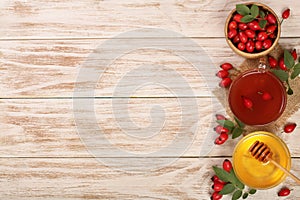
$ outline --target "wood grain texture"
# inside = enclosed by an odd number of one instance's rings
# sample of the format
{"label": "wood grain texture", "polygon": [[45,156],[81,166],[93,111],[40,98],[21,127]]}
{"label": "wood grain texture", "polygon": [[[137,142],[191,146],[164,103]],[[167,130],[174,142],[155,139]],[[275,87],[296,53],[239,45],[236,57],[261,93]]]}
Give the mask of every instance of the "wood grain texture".
{"label": "wood grain texture", "polygon": [[[153,41],[157,42],[158,49],[150,49],[146,46],[142,49],[136,49],[130,53],[126,53],[114,60],[108,65],[99,65],[106,61],[99,52],[94,55],[96,58],[89,62],[91,53],[107,40],[91,40],[37,41],[33,40],[17,41],[4,41],[0,42],[0,50],[1,54],[0,65],[1,74],[0,81],[1,90],[0,97],[16,98],[21,97],[70,97],[74,96],[75,82],[77,87],[81,88],[91,84],[95,89],[93,95],[100,97],[124,96],[145,97],[204,96],[212,96],[211,92],[213,88],[217,87],[219,80],[215,75],[218,70],[218,66],[224,62],[230,62],[237,67],[243,60],[243,58],[235,55],[227,45],[224,39],[193,39],[194,42],[201,47],[206,55],[199,55],[192,47],[186,46],[181,48],[182,55],[195,55],[195,63],[198,67],[186,61],[184,57],[174,54],[173,49],[178,39],[173,39],[146,39],[149,46]],[[77,79],[80,69],[87,66],[95,74],[99,74],[99,79],[94,83],[88,79],[84,81]],[[298,39],[281,39],[280,44],[286,48],[290,49],[294,47],[300,50],[300,44]],[[113,52],[120,48],[119,44],[111,47],[106,52]],[[119,93],[116,91],[130,91],[130,95]],[[192,89],[193,94],[187,94],[186,89]],[[121,41],[125,44],[129,40],[125,39]],[[183,86],[185,81],[188,86]],[[84,96],[82,93],[78,96]],[[164,84],[157,84],[160,82]]]}
{"label": "wood grain texture", "polygon": [[[208,158],[204,159],[190,158],[181,158],[174,163],[164,168],[152,172],[138,173],[130,173],[106,167],[92,158],[80,159],[44,159],[40,158],[10,159],[2,158],[0,168],[1,176],[0,187],[0,197],[3,199],[31,199],[35,200],[44,199],[50,200],[67,199],[150,199],[209,199],[210,193],[212,193],[210,176],[213,176],[212,165],[221,165],[223,158]],[[266,190],[260,190],[248,200],[261,199],[278,199],[277,192],[282,186],[287,185],[294,189],[289,197],[284,199],[296,200],[300,198],[299,187],[292,182],[290,178],[285,180],[287,181],[272,189]],[[296,159],[293,164],[296,173],[300,174],[300,160]],[[128,159],[128,165],[130,165],[130,159]],[[231,199],[226,197],[225,200]]]}
{"label": "wood grain texture", "polygon": [[[218,146],[214,147],[213,142],[217,134],[212,130],[215,125],[214,118],[214,113],[224,113],[222,107],[212,102],[210,98],[197,98],[197,106],[192,108],[193,104],[187,105],[188,113],[183,112],[183,100],[174,98],[151,98],[141,99],[132,98],[123,100],[107,99],[98,99],[94,100],[95,110],[91,111],[84,107],[73,108],[73,100],[61,99],[37,99],[1,100],[0,105],[2,111],[0,115],[2,133],[0,140],[0,157],[126,157],[147,157],[172,156],[176,157],[185,156],[231,156],[237,140],[229,140],[225,146]],[[298,138],[299,126],[293,134],[284,134],[278,133],[287,144],[293,157],[300,157],[300,152]],[[182,151],[182,146],[178,144],[174,146],[170,145],[180,134],[189,138]],[[289,121],[298,122],[300,112],[297,112]],[[88,138],[92,133],[92,140],[96,143],[85,143]],[[193,123],[193,112],[199,118],[197,123]],[[122,149],[123,153],[113,153],[114,148]],[[91,149],[97,150],[100,154],[93,154],[87,151]],[[96,124],[92,123],[90,116],[95,115]],[[74,111],[80,111],[80,117],[74,115]],[[153,155],[152,152],[160,152],[160,155]],[[77,133],[81,129],[80,135]]]}
{"label": "wood grain texture", "polygon": [[[202,1],[184,0],[171,0],[161,1],[157,0],[145,1],[132,0],[126,1],[103,1],[95,0],[81,1],[77,0],[67,1],[50,1],[46,0],[40,1],[36,0],[32,1],[18,0],[13,1],[7,0],[3,0],[1,4],[0,20],[1,24],[0,39],[49,38],[110,38],[123,32],[145,27],[169,29],[180,33],[188,37],[224,37],[223,28],[227,16],[239,1],[218,1],[206,0]],[[289,6],[292,10],[292,15],[290,19],[283,24],[282,37],[291,37],[300,36],[299,27],[294,25],[300,23],[300,17],[299,4],[292,0],[280,1],[264,0],[259,2],[269,5],[280,16],[283,9]]]}

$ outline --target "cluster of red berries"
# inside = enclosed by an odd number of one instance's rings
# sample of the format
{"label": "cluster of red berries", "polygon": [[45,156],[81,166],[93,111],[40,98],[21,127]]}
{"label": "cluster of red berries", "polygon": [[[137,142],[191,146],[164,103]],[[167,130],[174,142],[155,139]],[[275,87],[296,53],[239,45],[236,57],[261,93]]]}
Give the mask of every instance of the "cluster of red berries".
{"label": "cluster of red berries", "polygon": [[[218,134],[219,134],[217,138],[216,138],[214,143],[217,145],[221,145],[227,141],[229,137],[228,132],[229,134],[229,130],[221,125],[216,125],[218,126],[214,127],[214,131]],[[220,114],[216,114],[216,119],[219,120],[227,120],[224,116]]]}
{"label": "cluster of red berries", "polygon": [[230,73],[229,75],[229,70],[233,69],[233,68],[232,64],[228,63],[224,63],[220,65],[221,70],[218,71],[216,75],[217,76],[222,79],[219,84],[220,87],[226,88],[230,86],[232,82],[232,79],[229,77]]}
{"label": "cluster of red berries", "polygon": [[[278,61],[275,58],[271,56],[269,56],[268,59],[269,64],[270,68],[278,68],[278,67],[282,70],[287,71],[288,69],[284,62],[284,56],[280,57]],[[291,55],[293,56],[294,60],[297,60],[298,55],[297,54],[296,49],[293,49],[293,51],[291,51]]]}
{"label": "cluster of red berries", "polygon": [[[216,175],[212,175],[214,176],[211,179],[213,182],[212,188],[214,191],[212,195],[211,196],[211,200],[220,200],[222,197],[222,195],[218,193],[224,188],[224,186],[228,183],[223,181]],[[229,173],[232,169],[232,163],[227,159],[226,158],[223,162],[223,169]]]}
{"label": "cluster of red berries", "polygon": [[265,17],[265,20],[267,20],[267,23],[264,28],[260,27],[258,18],[250,22],[246,23],[240,22],[243,16],[237,13],[233,17],[228,26],[228,37],[232,42],[239,50],[244,51],[250,53],[256,52],[260,52],[270,48],[274,41],[277,36],[278,26],[276,17],[272,13],[268,13]]}

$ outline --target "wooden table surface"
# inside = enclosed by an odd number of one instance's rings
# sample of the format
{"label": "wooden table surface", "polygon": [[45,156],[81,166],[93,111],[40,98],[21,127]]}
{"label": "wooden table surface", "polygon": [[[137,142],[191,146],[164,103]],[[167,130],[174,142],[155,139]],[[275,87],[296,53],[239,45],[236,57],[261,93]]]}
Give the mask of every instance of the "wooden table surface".
{"label": "wooden table surface", "polygon": [[[223,28],[226,17],[239,1],[185,0],[146,1],[136,0],[119,1],[115,0],[68,0],[1,0],[0,5],[0,69],[1,73],[0,80],[0,130],[0,199],[185,199],[209,199],[212,192],[210,178],[213,174],[212,165],[220,165],[225,158],[230,158],[237,140],[230,140],[223,146],[213,146],[211,142],[216,135],[213,131],[215,113],[224,113],[224,109],[219,105],[211,91],[220,81],[215,77],[218,65],[228,61],[237,66],[244,60],[232,52],[225,42]],[[300,5],[298,1],[289,0],[281,1],[264,0],[279,16],[283,9],[290,7],[293,15],[282,25],[282,37],[279,42],[283,47],[300,49]],[[285,182],[272,189],[259,191],[249,199],[278,199],[277,192],[283,185],[293,189],[291,195],[285,199],[300,199],[299,187],[288,177]],[[291,151],[293,173],[300,175],[299,127],[292,135],[281,135]],[[299,123],[300,110],[288,120]],[[85,88],[91,89],[85,93]]]}

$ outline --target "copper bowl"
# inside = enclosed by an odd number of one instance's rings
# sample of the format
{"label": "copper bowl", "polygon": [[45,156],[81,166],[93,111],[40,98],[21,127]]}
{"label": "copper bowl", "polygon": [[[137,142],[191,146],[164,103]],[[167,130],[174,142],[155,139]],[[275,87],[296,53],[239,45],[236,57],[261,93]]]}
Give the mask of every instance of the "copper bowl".
{"label": "copper bowl", "polygon": [[254,4],[258,6],[263,8],[263,9],[268,11],[273,14],[276,18],[277,22],[277,35],[271,47],[270,48],[260,52],[256,53],[249,53],[239,50],[232,42],[228,37],[228,25],[233,15],[236,11],[236,9],[233,9],[227,18],[225,24],[224,33],[225,31],[225,37],[228,44],[234,52],[241,56],[249,59],[253,59],[261,57],[266,55],[270,53],[275,47],[278,43],[279,37],[280,39],[281,27],[280,22],[278,17],[274,11],[271,8],[264,4],[255,2],[247,2],[249,3],[245,3],[245,5],[250,5]]}

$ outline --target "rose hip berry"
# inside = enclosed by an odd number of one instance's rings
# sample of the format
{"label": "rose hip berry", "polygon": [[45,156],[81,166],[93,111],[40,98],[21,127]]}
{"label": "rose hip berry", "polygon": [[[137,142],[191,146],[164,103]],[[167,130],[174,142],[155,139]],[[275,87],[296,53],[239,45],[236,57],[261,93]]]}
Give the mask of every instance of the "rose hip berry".
{"label": "rose hip berry", "polygon": [[228,134],[226,133],[221,133],[219,137],[216,138],[215,143],[216,145],[220,145],[226,142],[228,138]]}
{"label": "rose hip berry", "polygon": [[227,71],[233,69],[233,68],[232,64],[228,63],[222,63],[224,64],[220,65],[220,69],[221,68]]}
{"label": "rose hip berry", "polygon": [[266,28],[266,32],[269,34],[274,33],[277,28],[277,26],[273,25],[271,25]]}
{"label": "rose hip berry", "polygon": [[282,56],[279,60],[278,64],[280,68],[281,69],[285,71],[287,71],[288,70],[285,64],[284,63],[284,59]]}
{"label": "rose hip berry", "polygon": [[239,32],[239,36],[240,40],[242,43],[246,43],[248,41],[248,37],[245,32]]}
{"label": "rose hip berry", "polygon": [[288,196],[290,193],[290,189],[286,188],[282,188],[278,193],[278,196]]}
{"label": "rose hip berry", "polygon": [[277,21],[275,16],[271,13],[269,13],[266,17],[267,21],[271,24],[276,24],[276,20]]}
{"label": "rose hip berry", "polygon": [[253,103],[249,98],[242,96],[241,96],[243,103],[244,107],[246,107],[248,109],[252,109],[253,107]]}
{"label": "rose hip berry", "polygon": [[293,51],[291,53],[295,61],[296,59],[297,61],[297,54],[296,49],[293,49]]}
{"label": "rose hip berry", "polygon": [[287,19],[290,15],[290,9],[286,9],[282,14],[282,18],[285,19]]}
{"label": "rose hip berry", "polygon": [[248,28],[247,24],[243,23],[239,23],[238,26],[239,29],[242,30],[246,30]]}
{"label": "rose hip berry", "polygon": [[213,186],[212,184],[212,189],[217,192],[220,192],[223,188],[224,186],[225,185],[218,182],[214,182]]}
{"label": "rose hip berry", "polygon": [[268,59],[269,64],[271,68],[275,68],[276,67],[278,63],[276,59],[271,56],[269,56]]}
{"label": "rose hip berry", "polygon": [[290,123],[286,125],[285,124],[284,131],[285,133],[289,133],[293,132],[297,125],[295,124],[297,123]]}
{"label": "rose hip berry", "polygon": [[240,41],[240,39],[238,35],[236,35],[233,39],[233,43],[239,43]]}
{"label": "rose hip berry", "polygon": [[230,86],[232,82],[232,81],[229,77],[225,77],[227,78],[222,79],[219,84],[220,87],[226,88]]}
{"label": "rose hip berry", "polygon": [[263,93],[260,93],[263,100],[266,101],[272,100],[273,98],[270,93],[266,92],[261,92]]}
{"label": "rose hip berry", "polygon": [[224,185],[227,183],[223,181],[216,175],[215,175],[210,179],[215,183],[216,182],[220,183]]}
{"label": "rose hip berry", "polygon": [[215,127],[214,130],[215,132],[219,134],[223,133],[227,133],[230,131],[228,129],[220,125],[219,125]]}
{"label": "rose hip berry", "polygon": [[247,46],[243,43],[241,41],[238,45],[238,49],[242,51],[244,51],[246,47]]}
{"label": "rose hip berry", "polygon": [[257,40],[262,41],[266,40],[268,38],[268,34],[265,32],[259,32],[257,36]]}
{"label": "rose hip berry", "polygon": [[220,114],[216,114],[215,116],[217,120],[226,120],[226,117]]}
{"label": "rose hip berry", "polygon": [[250,22],[247,24],[250,29],[254,31],[260,30],[261,29],[259,25],[258,21],[253,21],[251,22]]}
{"label": "rose hip berry", "polygon": [[226,159],[223,161],[223,169],[228,172],[230,172],[232,169],[232,162],[231,164],[230,160]]}
{"label": "rose hip berry", "polygon": [[262,45],[264,49],[269,49],[272,45],[272,41],[269,39],[267,39],[263,41]]}
{"label": "rose hip berry", "polygon": [[256,41],[255,44],[255,49],[259,51],[261,50],[263,46],[262,47],[262,42],[260,41]]}
{"label": "rose hip berry", "polygon": [[223,70],[219,70],[216,75],[217,76],[220,78],[223,78],[228,77],[229,74],[228,71],[221,69]]}
{"label": "rose hip berry", "polygon": [[253,38],[251,39],[255,38],[256,34],[255,35],[255,31],[248,29],[249,30],[245,30],[245,34],[246,34],[248,38]]}
{"label": "rose hip berry", "polygon": [[237,29],[238,26],[236,21],[231,21],[228,26],[230,30],[231,29]]}
{"label": "rose hip berry", "polygon": [[243,16],[239,14],[235,14],[233,18],[233,20],[237,22],[241,22],[241,18],[243,18]]}
{"label": "rose hip berry", "polygon": [[212,195],[211,198],[211,200],[220,200],[222,197],[222,195],[215,191]]}
{"label": "rose hip berry", "polygon": [[230,39],[235,37],[237,34],[237,30],[235,29],[230,29],[228,33],[228,38],[230,38]]}
{"label": "rose hip berry", "polygon": [[247,52],[251,53],[252,52],[254,51],[255,45],[253,41],[251,40],[249,40],[246,44],[246,48]]}

